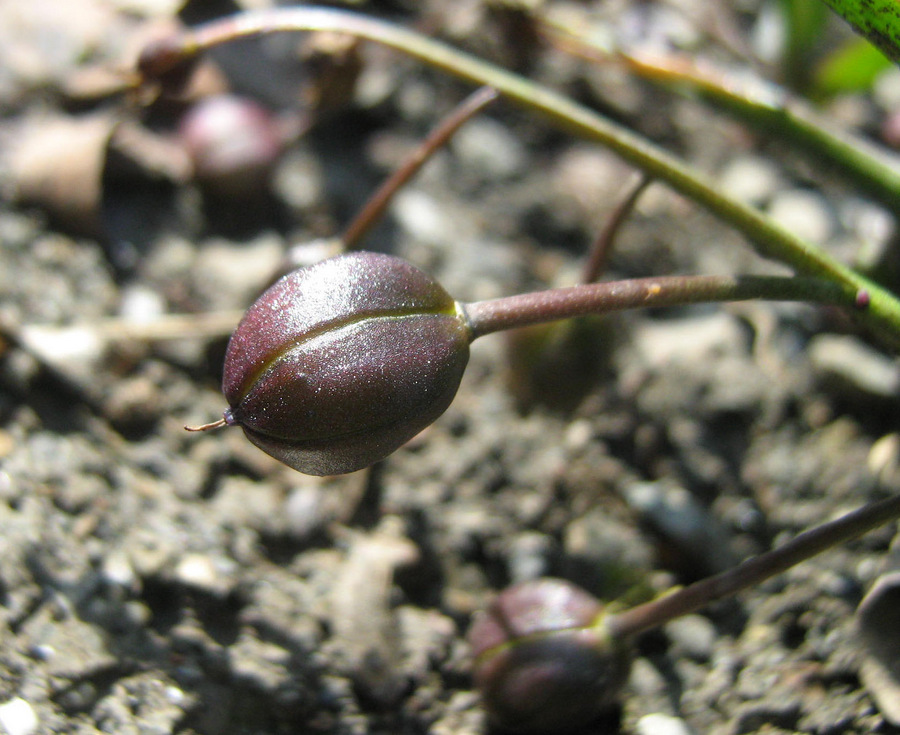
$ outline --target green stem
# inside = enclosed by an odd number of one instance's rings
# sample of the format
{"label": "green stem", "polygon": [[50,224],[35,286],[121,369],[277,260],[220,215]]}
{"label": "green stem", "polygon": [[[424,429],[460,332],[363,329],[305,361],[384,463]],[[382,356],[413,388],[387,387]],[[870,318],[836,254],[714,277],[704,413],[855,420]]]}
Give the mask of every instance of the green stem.
{"label": "green stem", "polygon": [[823,2],[844,18],[858,32],[864,36],[894,62],[900,62],[900,4],[895,0],[823,0]]}
{"label": "green stem", "polygon": [[575,317],[643,307],[667,307],[701,303],[757,299],[818,302],[849,307],[857,306],[858,293],[827,280],[798,277],[731,276],[669,276],[587,284],[516,295],[461,305],[472,331],[472,339],[494,332]]}
{"label": "green stem", "polygon": [[673,54],[664,55],[627,52],[619,49],[612,51],[597,47],[568,28],[547,23],[544,31],[554,44],[570,53],[597,63],[615,63],[624,65],[632,73],[661,85],[694,93],[747,124],[766,134],[773,134],[805,151],[815,163],[828,163],[887,207],[895,210],[900,200],[900,170],[891,154],[843,131],[836,130],[799,99],[792,96],[787,90],[759,78],[747,78],[741,74],[727,74],[719,70],[699,66],[689,57]]}
{"label": "green stem", "polygon": [[394,48],[458,78],[493,88],[509,99],[534,112],[542,114],[559,127],[603,144],[650,175],[666,182],[674,189],[697,202],[744,234],[763,255],[780,261],[807,275],[823,277],[867,294],[868,307],[859,312],[861,318],[894,346],[900,348],[900,302],[894,295],[830,257],[827,253],[791,233],[757,210],[722,195],[714,183],[668,153],[630,131],[553,91],[443,44],[397,26],[346,11],[322,8],[294,7],[240,14],[187,31],[169,43],[146,50],[139,64],[145,75],[162,76],[176,66],[183,65],[205,49],[243,37],[286,31],[327,31],[347,33]]}

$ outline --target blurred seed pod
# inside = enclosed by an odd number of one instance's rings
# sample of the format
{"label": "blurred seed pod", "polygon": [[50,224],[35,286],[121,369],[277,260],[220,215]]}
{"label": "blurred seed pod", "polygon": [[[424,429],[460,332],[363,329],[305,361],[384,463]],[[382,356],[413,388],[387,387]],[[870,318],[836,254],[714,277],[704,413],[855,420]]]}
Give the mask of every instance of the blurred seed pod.
{"label": "blurred seed pod", "polygon": [[596,317],[584,317],[557,323],[535,325],[507,332],[508,384],[520,410],[527,411],[538,405],[565,412],[573,411],[589,393],[610,374],[610,360],[615,340],[610,320]]}
{"label": "blurred seed pod", "polygon": [[303,92],[304,103],[307,109],[314,110],[319,114],[342,108],[352,99],[356,88],[356,83],[363,69],[363,61],[360,51],[360,40],[345,34],[322,32],[308,34],[300,50],[300,57],[308,74],[308,81]]}
{"label": "blurred seed pod", "polygon": [[860,671],[861,679],[875,701],[884,718],[894,726],[900,726],[900,569],[881,575],[861,603],[857,611],[857,625],[863,646],[862,651],[863,656]]}
{"label": "blurred seed pod", "polygon": [[603,605],[595,598],[572,583],[560,579],[546,578],[519,584],[504,590],[484,613],[473,622],[468,637],[474,659],[473,676],[492,722],[503,729],[526,733],[556,733],[574,730],[588,724],[614,705],[627,678],[630,665],[630,649],[627,641],[613,640],[603,626]]}
{"label": "blurred seed pod", "polygon": [[496,26],[497,35],[502,43],[502,49],[510,67],[518,71],[525,71],[533,65],[537,57],[541,39],[537,19],[542,9],[543,0],[488,0],[485,5],[486,13],[491,24]]}
{"label": "blurred seed pod", "polygon": [[179,126],[178,137],[192,163],[194,177],[207,192],[225,199],[242,199],[254,196],[267,189],[273,168],[283,152],[288,133],[271,112],[251,99],[229,94],[222,94],[208,97],[194,104],[185,114]]}

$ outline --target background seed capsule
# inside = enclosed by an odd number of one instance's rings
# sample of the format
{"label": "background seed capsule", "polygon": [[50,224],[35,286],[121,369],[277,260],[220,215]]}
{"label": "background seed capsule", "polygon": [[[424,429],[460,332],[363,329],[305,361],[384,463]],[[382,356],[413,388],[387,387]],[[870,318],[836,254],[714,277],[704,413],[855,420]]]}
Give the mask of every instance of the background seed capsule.
{"label": "background seed capsule", "polygon": [[597,599],[575,585],[564,580],[545,578],[515,585],[503,591],[483,615],[475,620],[468,637],[475,661],[473,667],[474,680],[492,721],[502,728],[517,732],[569,732],[588,724],[614,703],[627,677],[630,664],[630,651],[626,641],[615,641],[606,632],[602,623],[603,606]]}

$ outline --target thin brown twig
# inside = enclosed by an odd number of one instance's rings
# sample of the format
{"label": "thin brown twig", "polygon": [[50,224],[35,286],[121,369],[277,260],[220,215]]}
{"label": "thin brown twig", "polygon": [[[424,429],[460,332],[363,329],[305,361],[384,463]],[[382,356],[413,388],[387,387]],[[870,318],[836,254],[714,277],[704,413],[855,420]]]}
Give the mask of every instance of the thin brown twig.
{"label": "thin brown twig", "polygon": [[356,249],[363,238],[379,220],[399,189],[415,175],[433,154],[449,140],[461,126],[498,97],[498,93],[493,88],[485,86],[478,89],[457,106],[426,138],[403,164],[388,177],[348,226],[343,236],[343,243],[346,250]]}
{"label": "thin brown twig", "polygon": [[896,495],[867,505],[830,522],[821,525],[800,534],[780,547],[751,558],[734,568],[672,592],[657,599],[613,615],[605,621],[612,635],[630,637],[675,618],[697,610],[717,600],[729,597],[742,590],[758,584],[824,551],[858,537],[900,517],[900,495]]}
{"label": "thin brown twig", "polygon": [[615,206],[593,244],[583,268],[581,283],[591,283],[599,279],[605,270],[614,247],[617,236],[624,222],[632,212],[640,196],[654,179],[650,176],[642,172],[637,175],[636,182],[629,186],[621,199]]}

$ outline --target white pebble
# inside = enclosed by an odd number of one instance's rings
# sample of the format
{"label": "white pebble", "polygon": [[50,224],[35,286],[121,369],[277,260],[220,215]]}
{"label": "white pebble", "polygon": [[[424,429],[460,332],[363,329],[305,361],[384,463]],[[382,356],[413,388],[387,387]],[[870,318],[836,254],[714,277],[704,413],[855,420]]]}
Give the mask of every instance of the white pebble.
{"label": "white pebble", "polygon": [[412,237],[430,245],[442,245],[455,230],[451,221],[436,199],[420,191],[410,190],[398,194],[394,203],[394,214],[402,228]]}
{"label": "white pebble", "polygon": [[120,316],[130,321],[144,323],[154,321],[164,314],[166,308],[165,301],[161,295],[151,288],[139,285],[132,285],[124,289],[119,309]]}
{"label": "white pebble", "polygon": [[233,583],[234,563],[222,557],[211,558],[203,554],[195,553],[187,553],[179,561],[174,571],[174,575],[179,582],[187,586],[199,589],[214,595],[224,596],[229,592]]}
{"label": "white pebble", "polygon": [[792,189],[777,194],[770,204],[769,213],[772,218],[799,237],[817,244],[824,244],[832,234],[834,226],[834,214],[824,198],[815,192],[802,189]]}
{"label": "white pebble", "polygon": [[129,559],[124,553],[118,552],[113,552],[104,559],[102,564],[101,571],[103,578],[109,583],[118,587],[129,589],[137,589],[139,584],[138,576],[133,568]]}
{"label": "white pebble", "polygon": [[525,152],[521,145],[504,125],[488,118],[483,118],[472,121],[458,132],[452,142],[453,149],[463,162],[467,169],[474,170],[486,178],[506,178],[514,176],[522,171],[526,164]]}
{"label": "white pebble", "polygon": [[590,421],[586,419],[580,419],[570,423],[565,432],[564,441],[566,448],[573,451],[578,451],[582,450],[589,445],[593,437],[593,427]]}
{"label": "white pebble", "polygon": [[164,691],[166,699],[171,703],[176,705],[180,705],[185,702],[186,698],[185,693],[177,687],[173,686],[167,686]]}
{"label": "white pebble", "polygon": [[886,356],[852,337],[823,334],[815,337],[809,346],[809,355],[814,372],[821,377],[830,379],[833,384],[852,395],[860,393],[868,396],[890,400],[894,400],[900,391],[900,364],[895,360]]}
{"label": "white pebble", "polygon": [[876,102],[882,109],[890,111],[900,108],[900,69],[892,67],[878,75],[872,90],[873,96]]}
{"label": "white pebble", "polygon": [[42,359],[54,365],[71,367],[72,363],[89,363],[98,359],[103,349],[103,342],[95,329],[77,325],[61,327],[38,325],[28,325],[22,328],[20,335],[25,345]]}
{"label": "white pebble", "polygon": [[508,178],[522,172],[526,164],[525,151],[522,146],[503,125],[487,118],[473,121],[457,133],[452,143],[454,151],[469,170],[474,170],[486,178]]}
{"label": "white pebble", "polygon": [[328,520],[324,500],[322,488],[315,485],[304,485],[293,490],[288,497],[284,509],[288,529],[296,537],[302,539],[314,533]]}
{"label": "white pebble", "polygon": [[681,719],[663,714],[659,713],[655,713],[643,716],[636,724],[636,730],[639,735],[691,735],[691,731]]}
{"label": "white pebble", "polygon": [[720,184],[725,193],[741,201],[758,206],[768,201],[779,187],[780,183],[780,176],[777,168],[771,161],[755,156],[742,156],[735,159],[728,164],[719,177]]}
{"label": "white pebble", "polygon": [[198,554],[187,554],[179,561],[175,573],[177,578],[183,583],[202,588],[212,587],[217,576],[214,564],[208,557]]}
{"label": "white pebble", "polygon": [[15,698],[0,705],[0,726],[6,735],[30,735],[38,730],[38,717],[31,705],[25,700],[21,698]]}

